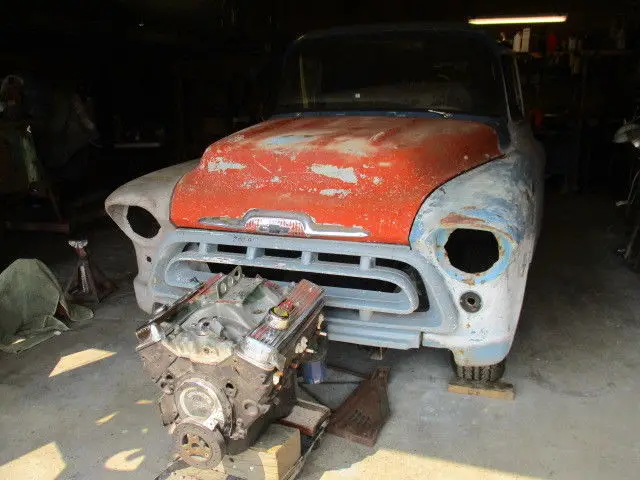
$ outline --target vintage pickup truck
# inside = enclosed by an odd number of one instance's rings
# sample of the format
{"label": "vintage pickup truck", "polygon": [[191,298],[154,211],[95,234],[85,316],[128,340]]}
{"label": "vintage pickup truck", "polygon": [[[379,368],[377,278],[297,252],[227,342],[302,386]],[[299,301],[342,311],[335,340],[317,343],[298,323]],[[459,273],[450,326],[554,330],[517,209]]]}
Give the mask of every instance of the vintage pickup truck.
{"label": "vintage pickup truck", "polygon": [[[106,211],[135,244],[139,271],[134,285],[139,307],[148,312],[173,301],[212,275],[241,265],[247,275],[260,275],[282,285],[305,278],[325,287],[327,330],[330,340],[401,349],[425,346],[450,349],[459,377],[491,382],[501,378],[519,319],[527,277],[540,226],[542,204],[544,155],[525,121],[516,58],[483,33],[469,27],[418,25],[341,28],[309,34],[296,41],[286,55],[276,111],[270,119],[211,144],[197,161],[180,164],[143,176],[117,189],[106,201]],[[145,228],[145,215],[156,228]]]}

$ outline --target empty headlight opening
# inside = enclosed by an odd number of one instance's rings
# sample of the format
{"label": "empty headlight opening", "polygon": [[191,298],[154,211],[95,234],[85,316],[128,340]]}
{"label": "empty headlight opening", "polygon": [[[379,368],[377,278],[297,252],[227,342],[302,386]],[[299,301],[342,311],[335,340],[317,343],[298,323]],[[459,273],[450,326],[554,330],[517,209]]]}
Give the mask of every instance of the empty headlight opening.
{"label": "empty headlight opening", "polygon": [[141,237],[148,239],[154,238],[158,233],[160,229],[160,225],[153,215],[147,210],[141,207],[135,206],[128,206],[126,218],[132,231]]}
{"label": "empty headlight opening", "polygon": [[465,229],[456,229],[451,232],[445,246],[445,250],[447,254],[449,262],[453,267],[463,272],[468,273],[475,274],[484,272],[490,269],[498,260],[500,256],[500,250],[498,241],[494,234],[488,231],[483,230]]}

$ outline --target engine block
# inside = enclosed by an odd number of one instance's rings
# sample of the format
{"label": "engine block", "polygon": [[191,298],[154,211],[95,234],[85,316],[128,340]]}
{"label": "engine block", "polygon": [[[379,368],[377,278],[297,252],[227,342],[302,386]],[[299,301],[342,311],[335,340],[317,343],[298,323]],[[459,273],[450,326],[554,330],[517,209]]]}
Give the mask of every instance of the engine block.
{"label": "engine block", "polygon": [[159,405],[163,423],[173,434],[176,449],[181,458],[190,465],[202,468],[214,468],[226,454],[237,454],[247,449],[270,423],[289,414],[295,403],[295,383],[297,366],[318,349],[322,338],[324,291],[313,283],[303,280],[284,289],[277,284],[261,278],[244,277],[239,266],[228,275],[218,274],[168,307],[164,307],[148,322],[135,332],[139,342],[137,349],[143,361],[144,369],[161,390]]}

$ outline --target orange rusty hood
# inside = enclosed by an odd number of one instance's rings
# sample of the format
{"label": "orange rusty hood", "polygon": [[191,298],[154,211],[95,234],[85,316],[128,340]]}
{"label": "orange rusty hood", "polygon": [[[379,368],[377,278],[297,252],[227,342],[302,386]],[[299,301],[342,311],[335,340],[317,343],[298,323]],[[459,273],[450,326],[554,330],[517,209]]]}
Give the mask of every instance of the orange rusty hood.
{"label": "orange rusty hood", "polygon": [[304,213],[317,224],[332,224],[367,232],[367,236],[351,240],[398,244],[407,244],[413,220],[425,198],[442,184],[464,172],[501,155],[496,132],[484,123],[449,119],[387,117],[383,116],[323,116],[273,119],[232,135],[213,144],[205,151],[198,167],[186,174],[178,183],[174,191],[171,207],[171,220],[178,227],[225,230],[224,226],[204,226],[199,220],[205,217],[240,219],[252,209]]}

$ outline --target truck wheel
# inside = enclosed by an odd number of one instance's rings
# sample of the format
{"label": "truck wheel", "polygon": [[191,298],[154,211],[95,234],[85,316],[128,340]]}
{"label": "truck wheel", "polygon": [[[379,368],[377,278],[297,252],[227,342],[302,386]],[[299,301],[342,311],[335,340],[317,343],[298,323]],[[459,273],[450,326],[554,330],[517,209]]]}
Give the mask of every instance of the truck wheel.
{"label": "truck wheel", "polygon": [[501,379],[505,371],[505,359],[499,363],[492,365],[476,367],[464,366],[458,365],[453,362],[453,367],[456,374],[457,378],[461,380],[481,382],[486,383],[495,382]]}

